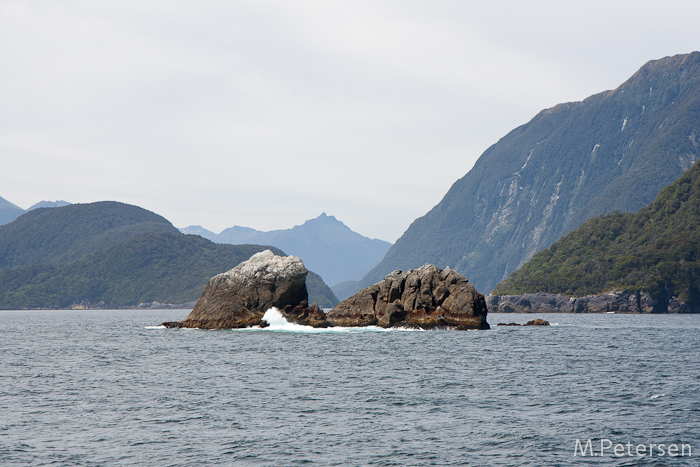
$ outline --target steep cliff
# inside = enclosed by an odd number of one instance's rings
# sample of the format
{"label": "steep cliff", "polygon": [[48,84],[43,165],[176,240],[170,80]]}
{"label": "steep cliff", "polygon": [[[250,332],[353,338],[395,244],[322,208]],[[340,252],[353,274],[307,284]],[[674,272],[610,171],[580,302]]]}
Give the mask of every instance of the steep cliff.
{"label": "steep cliff", "polygon": [[653,200],[661,188],[673,182],[700,157],[700,52],[650,61],[617,89],[592,96],[581,102],[562,104],[541,112],[528,123],[512,131],[484,153],[469,173],[453,185],[440,203],[424,216],[414,221],[383,259],[361,282],[362,287],[376,282],[392,270],[414,268],[429,263],[442,267],[449,266],[466,275],[479,290],[488,291],[535,254],[591,217],[614,211],[635,212]]}

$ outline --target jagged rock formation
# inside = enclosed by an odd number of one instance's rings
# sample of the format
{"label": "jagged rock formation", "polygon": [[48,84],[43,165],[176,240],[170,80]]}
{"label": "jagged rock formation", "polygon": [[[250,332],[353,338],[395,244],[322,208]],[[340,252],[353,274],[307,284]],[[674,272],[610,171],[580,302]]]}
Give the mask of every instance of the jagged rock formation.
{"label": "jagged rock formation", "polygon": [[575,298],[557,294],[537,293],[533,294],[490,296],[485,297],[489,312],[496,313],[604,313],[610,312],[623,313],[652,313],[656,312],[679,313],[688,313],[692,311],[690,306],[674,297],[669,302],[665,310],[658,310],[650,294],[646,292],[613,291],[606,293]]}
{"label": "jagged rock formation", "polygon": [[243,262],[229,271],[217,275],[209,280],[194,308],[184,321],[177,323],[163,323],[168,327],[183,327],[207,329],[238,328],[265,324],[260,320],[266,311],[273,307],[283,310],[289,310],[298,307],[297,314],[301,315],[301,309],[306,308],[308,297],[305,281],[308,271],[300,259],[294,256],[278,256],[268,249],[252,256],[249,260]]}
{"label": "jagged rock formation", "polygon": [[375,282],[392,270],[412,268],[428,263],[442,267],[449,265],[459,272],[469,271],[470,279],[480,291],[487,292],[536,253],[591,217],[614,211],[635,212],[653,200],[661,188],[679,178],[700,156],[700,52],[651,61],[615,90],[599,93],[580,102],[562,104],[541,112],[525,125],[515,129],[483,153],[471,171],[453,185],[440,203],[423,217],[416,219],[375,268],[360,282],[363,287]]}
{"label": "jagged rock formation", "polygon": [[339,304],[326,315],[327,322],[335,326],[359,326],[376,325],[384,327],[403,326],[426,328],[434,328],[453,327],[459,329],[488,329],[486,303],[483,297],[465,277],[448,267],[444,271],[433,265],[425,265],[418,269],[404,272],[395,271],[387,276],[380,282],[364,289]]}

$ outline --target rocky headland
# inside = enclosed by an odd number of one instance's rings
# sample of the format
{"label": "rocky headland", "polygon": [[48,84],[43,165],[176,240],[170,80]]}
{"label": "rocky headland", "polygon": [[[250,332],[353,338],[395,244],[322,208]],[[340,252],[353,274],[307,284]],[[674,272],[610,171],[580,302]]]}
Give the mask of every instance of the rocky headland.
{"label": "rocky headland", "polygon": [[289,322],[316,327],[341,326],[356,326],[405,327],[429,329],[439,328],[470,329],[488,329],[486,300],[465,277],[449,268],[443,270],[430,264],[408,272],[395,271],[378,283],[364,289],[340,303],[326,314],[315,304],[309,306],[305,282],[307,271],[300,259],[294,256],[280,257],[267,250],[256,254],[234,268],[210,279],[191,313],[182,322],[165,322],[163,326],[208,329],[240,328],[255,326],[266,327],[267,323],[262,319],[265,312],[275,306]]}
{"label": "rocky headland", "polygon": [[675,297],[670,297],[662,302],[654,301],[649,292],[612,291],[605,293],[580,297],[568,297],[563,295],[542,293],[514,295],[486,296],[486,302],[489,310],[493,313],[606,313],[610,312],[621,313],[689,313],[693,311],[688,304],[680,301]]}

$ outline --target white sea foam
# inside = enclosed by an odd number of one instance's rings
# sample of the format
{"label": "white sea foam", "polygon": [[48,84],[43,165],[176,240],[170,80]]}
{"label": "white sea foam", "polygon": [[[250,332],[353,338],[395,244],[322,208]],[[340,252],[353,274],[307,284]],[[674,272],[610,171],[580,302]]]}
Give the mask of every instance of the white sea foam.
{"label": "white sea foam", "polygon": [[[371,332],[410,331],[425,331],[421,329],[397,328],[384,328],[377,326],[349,327],[336,327],[320,328],[292,323],[286,320],[286,319],[277,308],[273,307],[264,314],[262,319],[268,323],[268,326],[263,328],[258,326],[248,328],[234,329],[234,331],[267,331],[284,332],[307,333],[336,333]],[[162,325],[156,326],[145,326],[145,329],[168,329]],[[179,328],[185,330],[191,330],[199,328]]]}
{"label": "white sea foam", "polygon": [[277,308],[273,307],[266,312],[263,317],[262,320],[266,321],[269,325],[266,329],[272,331],[310,332],[313,332],[315,328],[308,326],[291,323],[285,318]]}
{"label": "white sea foam", "polygon": [[379,332],[402,331],[413,331],[413,329],[397,328],[384,328],[377,326],[351,327],[337,327],[319,328],[291,323],[284,317],[278,309],[273,307],[266,312],[262,319],[270,325],[264,328],[256,327],[244,329],[248,330],[307,333],[342,333],[365,332]]}

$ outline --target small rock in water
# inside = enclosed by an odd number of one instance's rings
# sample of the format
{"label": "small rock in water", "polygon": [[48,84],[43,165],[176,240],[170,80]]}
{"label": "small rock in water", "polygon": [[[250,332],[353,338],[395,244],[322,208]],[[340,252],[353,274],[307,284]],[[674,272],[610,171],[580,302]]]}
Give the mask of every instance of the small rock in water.
{"label": "small rock in water", "polygon": [[547,321],[539,318],[527,322],[524,326],[548,326],[551,324]]}

